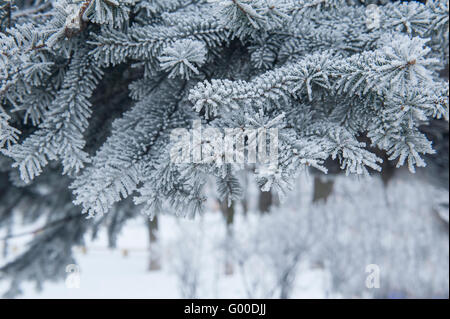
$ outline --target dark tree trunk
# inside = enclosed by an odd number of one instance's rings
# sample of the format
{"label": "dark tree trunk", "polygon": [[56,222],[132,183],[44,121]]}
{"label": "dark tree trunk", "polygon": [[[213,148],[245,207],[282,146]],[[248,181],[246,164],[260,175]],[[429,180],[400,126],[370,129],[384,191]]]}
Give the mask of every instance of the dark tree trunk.
{"label": "dark tree trunk", "polygon": [[333,186],[334,182],[332,181],[322,181],[322,179],[318,176],[316,176],[314,180],[314,185],[313,202],[323,201],[327,201],[326,200],[331,193],[333,189]]}
{"label": "dark tree trunk", "polygon": [[270,191],[266,192],[262,192],[261,190],[259,197],[258,204],[259,211],[264,214],[265,213],[267,213],[270,209],[273,203],[273,199],[272,192]]}
{"label": "dark tree trunk", "polygon": [[147,223],[148,227],[149,237],[149,251],[150,255],[149,260],[149,268],[148,266],[149,271],[152,271],[161,269],[160,254],[160,253],[158,245],[158,219],[156,215],[152,220],[148,219]]}
{"label": "dark tree trunk", "polygon": [[230,275],[234,273],[233,266],[230,256],[231,244],[233,233],[233,229],[232,227],[234,219],[235,211],[234,206],[234,202],[228,207],[226,199],[220,203],[221,211],[224,217],[226,225],[226,235],[227,237],[225,251],[225,275]]}
{"label": "dark tree trunk", "polygon": [[248,208],[248,194],[247,190],[248,188],[248,176],[247,172],[245,172],[244,177],[244,182],[243,197],[241,201],[243,212],[244,216],[247,216]]}

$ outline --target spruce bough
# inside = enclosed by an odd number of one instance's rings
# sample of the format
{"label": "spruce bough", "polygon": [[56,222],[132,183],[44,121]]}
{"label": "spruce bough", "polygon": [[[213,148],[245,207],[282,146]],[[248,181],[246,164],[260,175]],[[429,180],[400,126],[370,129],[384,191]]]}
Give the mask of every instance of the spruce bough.
{"label": "spruce bough", "polygon": [[[3,268],[2,273],[14,277],[12,294],[16,293],[21,280],[30,279],[38,281],[64,274],[36,271],[43,257],[38,257],[51,241],[57,257],[50,264],[63,264],[73,257],[64,250],[81,241],[83,233],[99,224],[86,222],[79,210],[101,221],[109,218],[107,212],[114,211],[116,222],[122,223],[127,219],[126,210],[136,204],[150,217],[164,210],[183,216],[193,216],[203,210],[205,199],[203,188],[209,177],[215,178],[220,198],[229,202],[239,199],[242,188],[236,176],[244,165],[216,163],[172,163],[169,159],[171,130],[179,128],[191,129],[194,120],[202,120],[202,125],[220,129],[242,127],[257,129],[268,125],[279,129],[279,166],[277,170],[264,170],[264,164],[253,168],[259,186],[265,191],[274,190],[282,194],[301,171],[312,167],[326,173],[330,158],[347,174],[366,174],[381,170],[386,158],[401,166],[406,164],[411,172],[425,164],[424,155],[435,153],[432,143],[419,128],[433,119],[448,120],[448,82],[439,77],[439,72],[448,62],[448,0],[397,2],[377,5],[375,17],[365,4],[355,1],[333,0],[225,0],[215,1],[191,0],[102,0],[80,1],[55,0],[51,1],[0,1],[0,126],[1,168],[11,181],[0,196],[22,194],[22,189],[39,189],[41,185],[60,185],[61,199],[39,204],[60,212],[49,217],[49,223],[64,219],[33,240],[34,245],[18,259]],[[9,222],[12,214],[0,208],[0,226]],[[30,191],[30,199],[39,192]]]}

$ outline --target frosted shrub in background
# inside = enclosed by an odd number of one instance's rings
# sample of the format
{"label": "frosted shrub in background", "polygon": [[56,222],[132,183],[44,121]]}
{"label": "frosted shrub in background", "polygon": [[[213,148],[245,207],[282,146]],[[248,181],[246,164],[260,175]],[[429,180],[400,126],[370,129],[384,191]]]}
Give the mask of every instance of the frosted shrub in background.
{"label": "frosted shrub in background", "polygon": [[[346,297],[407,297],[411,298],[434,297],[440,298],[448,296],[449,266],[448,224],[433,209],[435,203],[439,203],[449,193],[419,180],[406,176],[394,179],[387,187],[379,178],[356,180],[336,177],[334,190],[326,202],[312,203],[308,195],[294,192],[288,196],[287,203],[272,209],[270,215],[251,215],[236,226],[233,254],[242,274],[243,283],[249,298],[289,297],[300,265],[305,262],[309,267],[320,265],[330,274],[328,295]],[[380,288],[370,289],[366,287],[366,267],[372,263],[380,267]],[[299,201],[308,203],[299,205]]]}
{"label": "frosted shrub in background", "polygon": [[[323,262],[327,270],[331,275],[331,291],[347,297],[407,297],[411,298],[448,297],[449,274],[448,269],[449,264],[448,225],[433,209],[433,202],[439,202],[448,192],[434,188],[428,184],[409,178],[403,179],[394,179],[386,188],[378,178],[363,182],[357,182],[340,178],[336,180],[335,191],[325,204],[311,206],[311,213],[326,220],[321,229],[315,229],[321,234],[322,244],[316,257]],[[377,264],[380,269],[380,289],[367,289],[365,282],[367,275],[365,267],[370,264]]]}

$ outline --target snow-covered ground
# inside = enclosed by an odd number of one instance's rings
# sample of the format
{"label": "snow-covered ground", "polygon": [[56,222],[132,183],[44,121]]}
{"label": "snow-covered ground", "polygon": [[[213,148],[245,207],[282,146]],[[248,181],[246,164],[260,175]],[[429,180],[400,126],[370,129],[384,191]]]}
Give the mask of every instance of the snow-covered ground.
{"label": "snow-covered ground", "polygon": [[[351,260],[357,252],[363,259],[365,252],[360,243],[378,247],[383,253],[373,255],[385,268],[392,287],[398,282],[401,288],[408,287],[415,293],[422,290],[424,296],[431,297],[437,291],[437,297],[448,295],[448,291],[433,290],[427,294],[425,289],[441,286],[434,281],[432,274],[438,274],[437,282],[448,282],[448,272],[440,261],[448,254],[448,234],[444,245],[428,225],[433,219],[433,202],[445,202],[449,192],[436,192],[433,188],[413,179],[409,173],[395,178],[386,190],[379,178],[361,178],[352,180],[348,177],[339,177],[335,181],[332,201],[321,208],[310,206],[313,182],[309,176],[303,176],[280,209],[284,215],[269,214],[263,215],[257,211],[257,194],[252,191],[255,187],[248,187],[249,211],[246,217],[237,207],[234,223],[234,244],[228,252],[223,243],[231,242],[227,236],[224,219],[216,203],[210,203],[205,214],[192,220],[166,215],[160,215],[158,237],[161,266],[160,270],[149,271],[148,229],[143,215],[128,221],[118,238],[116,249],[109,249],[106,230],[101,231],[94,242],[87,237],[85,247],[74,247],[77,274],[69,273],[66,281],[44,283],[43,290],[39,293],[32,284],[23,284],[23,294],[18,298],[181,298],[185,297],[218,298],[279,297],[279,291],[275,291],[276,274],[290,260],[278,254],[279,246],[303,249],[298,243],[313,247],[317,239],[325,238],[327,226],[321,230],[320,217],[312,228],[305,228],[313,215],[324,214],[326,223],[330,223],[335,214],[341,222],[332,224],[340,227],[340,239],[350,254],[343,255],[341,250],[331,267],[335,274],[348,275],[356,280],[357,295],[353,295],[352,285],[346,296],[364,297],[360,288],[365,286],[365,265],[364,260]],[[290,298],[321,298],[342,296],[330,294],[331,274],[324,270],[315,261],[307,262],[308,254],[302,254]],[[25,236],[11,239],[8,260],[12,260],[21,253],[30,237]],[[418,276],[413,266],[412,271],[406,272],[406,265],[416,265],[424,277],[418,286],[411,285],[418,281],[408,276]],[[0,294],[6,291],[8,283],[0,280]],[[232,274],[226,274],[230,264],[230,255],[236,258],[231,263]],[[26,232],[34,228],[16,228],[15,232]],[[299,236],[313,231],[319,236]],[[382,246],[377,234],[383,230]],[[400,262],[395,262],[397,255],[405,258]],[[187,289],[195,281],[195,291]],[[239,260],[244,260],[245,266],[238,266]],[[345,238],[350,235],[354,240],[349,242]],[[390,253],[390,249],[398,249],[398,253]],[[0,265],[8,261],[0,257]],[[414,239],[423,235],[422,241]],[[344,287],[348,280],[343,278]],[[292,217],[299,214],[300,219]]]}
{"label": "snow-covered ground", "polygon": [[[197,220],[180,220],[170,216],[160,216],[160,239],[163,244],[163,252],[162,269],[157,271],[148,271],[149,254],[147,245],[148,235],[143,219],[136,219],[129,222],[119,238],[117,248],[112,250],[107,248],[107,239],[105,233],[101,233],[96,241],[87,243],[86,248],[79,247],[75,248],[75,255],[80,271],[79,280],[79,288],[67,288],[66,282],[44,283],[44,289],[40,292],[36,291],[33,284],[24,284],[24,294],[19,298],[180,298],[177,277],[171,268],[171,252],[180,224],[191,224],[201,222]],[[204,275],[204,279],[213,276],[218,280],[210,282],[206,280],[200,284],[201,297],[220,298],[246,298],[245,292],[239,272],[235,271],[233,275],[225,275],[221,265],[216,265],[218,269],[205,268],[209,273]],[[318,269],[303,269],[297,279],[293,298],[320,298],[324,297],[322,286],[323,282],[323,272]],[[211,213],[203,215],[204,222],[210,225],[224,225],[220,214]],[[11,242],[13,254],[17,255],[21,249],[16,243]],[[217,233],[205,230],[206,236],[214,237]],[[5,291],[7,283],[3,282],[0,286],[0,291]],[[207,242],[213,242],[211,237]]]}

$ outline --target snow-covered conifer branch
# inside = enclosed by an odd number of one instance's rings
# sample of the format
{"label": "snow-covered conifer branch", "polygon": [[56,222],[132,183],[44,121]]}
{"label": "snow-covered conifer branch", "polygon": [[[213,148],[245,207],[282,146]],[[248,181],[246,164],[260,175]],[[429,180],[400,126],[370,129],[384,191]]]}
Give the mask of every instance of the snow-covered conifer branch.
{"label": "snow-covered conifer branch", "polygon": [[167,47],[163,50],[161,57],[159,57],[161,69],[169,72],[169,78],[179,76],[188,80],[194,74],[199,74],[198,67],[203,65],[206,59],[206,55],[207,51],[203,43],[198,41],[193,41],[189,39],[177,41],[171,46]]}
{"label": "snow-covered conifer branch", "polygon": [[215,47],[220,45],[224,42],[228,41],[228,32],[216,22],[211,19],[206,20],[198,19],[194,19],[191,21],[187,20],[187,24],[181,24],[174,26],[158,26],[132,27],[126,33],[121,31],[105,29],[98,35],[93,35],[93,39],[90,43],[95,46],[91,53],[99,63],[106,66],[119,64],[129,59],[148,62],[152,66],[158,70],[159,58],[164,50],[178,40],[187,39],[203,42],[206,47]]}
{"label": "snow-covered conifer branch", "polygon": [[267,0],[256,0],[252,1],[248,0],[218,0],[217,13],[220,18],[220,22],[225,26],[232,31],[233,35],[242,39],[248,36],[252,36],[257,31],[266,31],[281,27],[289,18],[289,10],[290,12],[292,2],[283,0],[279,1]]}
{"label": "snow-covered conifer branch", "polygon": [[83,134],[89,124],[88,120],[91,114],[89,99],[102,75],[100,68],[91,63],[87,48],[80,50],[73,56],[60,91],[45,115],[45,119],[33,134],[25,139],[21,144],[15,145],[4,152],[15,160],[14,166],[19,167],[23,180],[28,182],[41,173],[43,166],[47,165],[48,160],[61,159],[64,169],[64,173],[77,172],[82,168],[88,160],[88,155],[83,149],[85,145]]}
{"label": "snow-covered conifer branch", "polygon": [[[222,163],[167,165],[170,128],[190,128],[192,119],[201,116],[209,128],[244,127],[256,129],[270,124],[279,130],[278,167],[256,165],[256,179],[263,189],[285,189],[300,170],[312,166],[326,173],[326,160],[330,158],[338,161],[345,172],[359,174],[380,169],[380,160],[369,147],[376,146],[401,165],[408,162],[410,170],[425,164],[421,154],[432,154],[431,144],[418,128],[433,118],[448,118],[448,84],[437,77],[447,52],[443,47],[448,41],[448,3],[444,0],[384,4],[372,9],[358,3],[339,0],[232,0],[210,1],[170,0],[121,1],[111,0],[74,1],[56,0],[29,13],[26,8],[15,8],[11,25],[0,34],[0,95],[2,99],[2,143],[8,147],[2,151],[13,159],[24,181],[29,182],[52,160],[60,160],[64,173],[79,173],[72,185],[76,201],[89,216],[106,213],[116,203],[136,191],[141,192],[134,202],[144,204],[150,215],[170,203],[180,215],[184,206],[198,212],[202,205],[202,186],[209,174],[218,179],[220,198],[236,200],[238,191],[225,196],[231,185],[237,190],[238,182],[233,178],[242,165],[226,165]],[[96,129],[88,130],[91,118],[96,123],[113,123],[111,135],[89,136]],[[103,94],[111,100],[98,106],[98,114],[92,113],[91,103]],[[8,114],[13,111],[24,123],[8,123]],[[129,109],[125,88],[136,103]],[[22,140],[16,145],[18,131],[24,131]],[[115,116],[109,115],[105,104],[110,104]],[[90,160],[88,154],[94,154],[91,166],[84,168]],[[116,95],[110,92],[116,86],[122,91]],[[99,83],[103,73],[111,76]]]}
{"label": "snow-covered conifer branch", "polygon": [[19,137],[20,131],[15,128],[11,126],[7,121],[11,118],[4,111],[0,106],[0,149],[5,147],[5,145],[8,150],[10,148],[12,144],[16,143]]}
{"label": "snow-covered conifer branch", "polygon": [[123,117],[114,122],[112,134],[94,157],[92,165],[85,170],[74,182],[71,186],[76,196],[75,203],[83,205],[83,211],[92,216],[106,213],[115,202],[127,197],[136,190],[139,182],[145,182],[148,172],[165,151],[165,145],[167,141],[170,127],[175,128],[180,124],[177,103],[173,96],[163,91],[160,87],[166,89],[174,87],[163,81],[152,93],[141,101],[137,102],[131,110],[125,113]]}
{"label": "snow-covered conifer branch", "polygon": [[[358,120],[366,123],[364,127],[358,127],[353,134],[360,134],[371,130],[374,119],[377,123],[388,114],[378,106],[381,100],[386,105],[400,105],[414,113],[423,115],[414,121],[413,126],[422,121],[441,112],[444,106],[435,104],[437,100],[445,100],[445,96],[436,95],[437,91],[430,86],[434,79],[428,67],[438,62],[436,59],[426,57],[431,50],[425,46],[426,39],[398,35],[391,39],[390,43],[373,52],[367,52],[346,58],[330,53],[315,54],[307,56],[294,63],[263,74],[248,82],[242,81],[216,80],[201,82],[190,92],[190,98],[197,112],[204,111],[206,116],[219,116],[226,111],[230,111],[254,105],[268,109],[275,108],[282,109],[294,100],[320,103],[323,99],[337,95],[343,98],[365,97],[368,101],[362,106],[373,111],[364,115],[374,117]],[[378,170],[378,159],[368,154],[364,155],[360,143],[356,142],[346,145],[350,149],[340,152],[345,156],[356,161],[351,165],[345,160],[341,161],[343,169],[355,173],[363,173],[362,164]],[[411,99],[409,93],[410,88],[422,85],[421,103],[414,103]],[[412,156],[417,157],[419,153],[425,154],[431,151],[421,142],[415,151],[411,146]],[[400,121],[391,121],[389,125],[398,125],[400,132],[404,132],[403,127],[408,117],[401,117]],[[358,110],[362,104],[350,104],[346,111],[347,115],[351,112],[364,113]],[[398,147],[392,139],[392,144],[383,146],[386,150]],[[331,147],[328,152],[333,158],[338,155]],[[420,160],[411,161],[410,170],[415,163],[422,165]],[[399,152],[392,152],[391,159],[399,157]],[[349,150],[355,147],[359,149],[359,155]],[[341,141],[339,132],[332,140]],[[399,114],[390,112],[391,117]],[[423,108],[428,108],[425,114]],[[399,160],[400,166],[404,160]]]}

